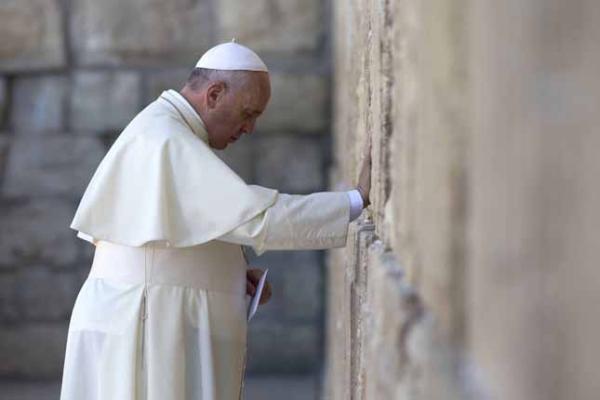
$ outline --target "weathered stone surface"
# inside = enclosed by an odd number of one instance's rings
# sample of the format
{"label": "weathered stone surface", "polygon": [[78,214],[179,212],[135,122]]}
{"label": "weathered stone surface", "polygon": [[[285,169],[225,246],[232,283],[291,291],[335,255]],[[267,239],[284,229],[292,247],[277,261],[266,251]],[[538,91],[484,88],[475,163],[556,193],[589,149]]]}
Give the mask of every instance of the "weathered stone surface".
{"label": "weathered stone surface", "polygon": [[82,64],[145,64],[152,62],[158,64],[175,64],[192,65],[198,58],[212,43],[211,30],[212,26],[209,2],[180,0],[171,1],[151,0],[136,0],[125,2],[117,0],[96,1],[92,0],[73,0],[71,36],[76,58]]}
{"label": "weathered stone surface", "polygon": [[544,0],[494,2],[430,1],[379,2],[360,0],[335,3],[336,61],[335,126],[336,177],[347,179],[357,175],[362,145],[371,138],[373,161],[372,206],[368,215],[374,223],[377,240],[372,245],[356,242],[331,254],[329,308],[337,311],[329,315],[327,399],[476,399],[553,400],[597,397],[600,324],[594,308],[600,300],[598,258],[600,227],[598,176],[600,82],[596,77],[600,63],[597,48],[600,31],[600,4],[589,1],[548,5]]}
{"label": "weathered stone surface", "polygon": [[313,74],[303,74],[281,73],[273,72],[271,76],[272,95],[266,111],[257,121],[256,131],[260,132],[281,133],[290,132],[313,133],[321,134],[326,132],[328,125],[329,106],[328,101],[329,84],[325,76]]}
{"label": "weathered stone surface", "polygon": [[220,158],[233,170],[247,183],[254,183],[255,179],[255,142],[254,138],[244,135],[234,143],[230,144],[227,148],[221,151],[219,150],[215,150],[215,154]]}
{"label": "weathered stone surface", "polygon": [[250,324],[248,336],[248,351],[247,370],[251,373],[262,373],[275,370],[282,374],[291,373],[306,373],[314,370],[318,367],[319,361],[320,338],[319,329],[312,324],[301,324],[293,325],[274,322],[267,325]]}
{"label": "weathered stone surface", "polygon": [[0,35],[3,39],[0,45],[0,71],[16,71],[60,67],[64,65],[65,55],[62,26],[61,8],[59,0],[5,0],[0,3]]}
{"label": "weathered stone surface", "polygon": [[[466,90],[468,84],[464,69],[468,62],[465,18],[460,6],[450,8],[439,2],[389,2],[376,5],[372,2],[359,1],[352,3],[336,2],[337,31],[336,138],[337,175],[349,182],[357,176],[364,144],[370,136],[373,160],[370,217],[373,221],[377,241],[368,249],[368,243],[353,242],[343,254],[333,258],[332,270],[346,267],[346,274],[332,271],[331,285],[336,297],[329,303],[344,311],[330,317],[329,384],[330,398],[338,400],[361,396],[368,399],[465,399],[458,343],[464,339],[464,313],[465,201],[466,148],[464,144],[469,133]],[[345,347],[336,342],[334,333],[346,336]]]}
{"label": "weathered stone surface", "polygon": [[363,350],[368,342],[367,334],[371,321],[367,321],[365,317],[366,311],[367,288],[368,276],[367,248],[373,240],[373,225],[361,218],[356,223],[352,223],[349,227],[347,247],[330,251],[328,274],[330,286],[328,290],[328,303],[329,314],[327,344],[327,379],[336,384],[328,384],[326,390],[326,398],[343,399],[351,398],[353,393],[357,393],[356,386],[360,384],[361,375],[365,364]]}
{"label": "weathered stone surface", "polygon": [[318,138],[307,137],[287,136],[282,137],[266,135],[258,138],[256,154],[257,161],[256,168],[256,177],[258,184],[277,189],[284,192],[299,193],[307,193],[321,189],[324,183],[322,174],[323,166],[323,154],[322,141]]}
{"label": "weathered stone surface", "polygon": [[322,301],[320,291],[323,279],[320,273],[320,262],[319,251],[270,251],[258,258],[250,252],[249,262],[252,267],[265,269],[269,268],[268,280],[272,287],[272,297],[269,303],[262,305],[249,327],[249,348],[248,371],[252,373],[262,373],[273,371],[280,373],[303,373],[313,370],[318,364],[321,352],[320,341],[321,326],[318,321]]}
{"label": "weathered stone surface", "polygon": [[6,161],[8,157],[8,150],[10,146],[11,137],[4,132],[0,132],[0,176],[3,176],[5,169]]}
{"label": "weathered stone surface", "polygon": [[6,80],[2,77],[0,77],[0,129],[4,126],[6,110],[7,98],[7,89]]}
{"label": "weathered stone surface", "polygon": [[[426,361],[431,343],[422,332],[419,336],[415,331],[430,333],[430,324],[425,324],[427,318],[424,306],[416,289],[406,282],[404,272],[392,252],[386,252],[382,241],[376,241],[368,250],[367,258],[363,260],[368,266],[368,278],[364,300],[362,320],[354,323],[361,325],[362,352],[357,355],[362,359],[355,361],[361,368],[357,373],[365,378],[357,382],[360,387],[352,388],[356,391],[365,391],[368,399],[384,399],[409,398],[410,393],[422,395],[424,390],[423,375],[428,373],[423,370],[429,366]],[[445,396],[428,398],[451,398],[451,392]],[[427,325],[427,329],[422,329],[422,325]]]}
{"label": "weathered stone surface", "polygon": [[74,76],[70,106],[71,128],[77,131],[121,131],[141,109],[141,83],[140,76],[133,72],[95,72],[86,71],[77,72]]}
{"label": "weathered stone surface", "polygon": [[31,202],[6,206],[0,210],[2,223],[0,227],[0,266],[9,268],[25,264],[36,263],[51,264],[57,266],[64,266],[72,264],[77,260],[79,240],[75,235],[76,232],[68,228],[76,207],[64,201],[51,199],[53,200],[36,200]]}
{"label": "weathered stone surface", "polygon": [[62,195],[77,197],[82,194],[99,162],[104,155],[105,151],[100,141],[96,138],[78,137],[64,134],[40,137],[27,136],[15,138],[10,148],[2,195],[16,197],[47,195]]}
{"label": "weathered stone surface", "polygon": [[5,322],[10,322],[16,320],[19,316],[17,305],[17,301],[16,274],[12,271],[3,271],[0,275],[0,321]]}
{"label": "weathered stone surface", "polygon": [[11,128],[25,133],[33,131],[56,131],[64,129],[64,118],[65,114],[68,85],[66,77],[62,76],[57,76],[47,75],[39,77],[28,77],[16,79],[13,84],[13,92],[11,116]]}
{"label": "weathered stone surface", "polygon": [[145,105],[157,99],[163,91],[170,89],[179,90],[183,87],[193,67],[189,68],[177,68],[159,71],[157,72],[149,72],[144,75],[144,105]]}
{"label": "weathered stone surface", "polygon": [[284,264],[284,290],[283,309],[284,315],[287,320],[308,322],[317,322],[321,314],[323,301],[322,295],[323,289],[323,271],[318,252],[296,252],[294,257],[289,264]]}
{"label": "weathered stone surface", "polygon": [[291,400],[298,400],[319,399],[319,391],[318,378],[311,374],[310,375],[288,376],[274,373],[271,375],[265,375],[247,376],[244,382],[244,392],[243,399],[248,400],[282,399]]}
{"label": "weathered stone surface", "polygon": [[76,297],[82,283],[78,274],[72,271],[64,271],[58,272],[52,270],[46,266],[38,265],[31,267],[29,266],[20,268],[17,274],[16,290],[18,302],[22,311],[22,317],[31,320],[42,321],[65,320],[69,318]]}
{"label": "weathered stone surface", "polygon": [[49,323],[33,323],[13,325],[3,325],[0,329],[0,352],[2,359],[0,366],[0,376],[8,376],[16,378],[35,379],[60,379],[62,372],[68,327],[68,321]]}
{"label": "weathered stone surface", "polygon": [[[480,67],[474,93],[475,133],[472,143],[472,168],[470,221],[469,294],[469,346],[493,397],[520,400],[594,399],[600,388],[598,377],[600,355],[598,305],[600,301],[600,275],[598,251],[600,247],[600,187],[597,183],[600,167],[598,126],[600,122],[600,83],[597,77],[600,55],[596,50],[600,36],[600,4],[596,2],[560,3],[548,8],[544,1],[521,2],[510,0],[499,7],[486,3],[477,8],[473,60]],[[509,69],[501,63],[513,59]],[[556,22],[561,28],[557,30],[549,27]]]}
{"label": "weathered stone surface", "polygon": [[253,2],[251,7],[241,7],[239,2],[232,0],[222,0],[217,3],[217,13],[219,21],[219,37],[221,41],[227,41],[234,37],[241,43],[250,47],[259,52],[273,52],[277,51],[294,52],[312,51],[318,49],[324,25],[322,21],[323,3],[316,0],[258,0]]}
{"label": "weathered stone surface", "polygon": [[260,312],[257,316],[256,323],[269,323],[273,321],[297,323],[302,322],[317,322],[321,314],[323,277],[320,253],[319,251],[269,251],[259,257],[253,256],[249,258],[250,265],[262,269],[269,268],[268,282],[272,285],[272,296],[271,301],[260,308]]}

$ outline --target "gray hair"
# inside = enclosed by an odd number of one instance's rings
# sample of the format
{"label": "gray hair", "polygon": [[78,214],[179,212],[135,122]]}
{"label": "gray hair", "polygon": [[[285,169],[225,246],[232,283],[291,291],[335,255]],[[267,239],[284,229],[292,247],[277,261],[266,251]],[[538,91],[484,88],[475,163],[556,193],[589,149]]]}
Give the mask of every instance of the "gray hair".
{"label": "gray hair", "polygon": [[247,71],[227,70],[220,70],[201,68],[194,68],[191,73],[185,84],[195,91],[200,90],[207,84],[218,81],[224,81],[228,88],[238,89],[242,87],[250,80],[250,75]]}

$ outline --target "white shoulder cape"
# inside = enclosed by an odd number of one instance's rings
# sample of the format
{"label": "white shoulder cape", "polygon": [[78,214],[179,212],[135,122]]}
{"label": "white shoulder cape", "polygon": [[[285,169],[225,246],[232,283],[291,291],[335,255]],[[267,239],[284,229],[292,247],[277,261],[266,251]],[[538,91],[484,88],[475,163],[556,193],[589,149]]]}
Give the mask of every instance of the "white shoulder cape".
{"label": "white shoulder cape", "polygon": [[78,236],[89,241],[104,240],[131,246],[139,246],[149,241],[165,241],[168,246],[182,247],[200,244],[218,237],[244,223],[274,204],[279,193],[275,190],[253,185],[248,185],[219,158],[208,145],[208,135],[199,116],[183,96],[172,90],[165,92],[136,116],[118,137],[97,168],[83,195],[70,227],[78,231]]}

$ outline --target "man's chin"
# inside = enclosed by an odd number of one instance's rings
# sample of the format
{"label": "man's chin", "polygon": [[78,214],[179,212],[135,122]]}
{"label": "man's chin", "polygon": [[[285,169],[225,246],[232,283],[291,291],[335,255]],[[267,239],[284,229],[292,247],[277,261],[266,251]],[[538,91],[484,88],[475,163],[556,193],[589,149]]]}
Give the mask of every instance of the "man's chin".
{"label": "man's chin", "polygon": [[223,150],[229,146],[227,145],[231,144],[227,142],[224,143],[214,147],[219,150]]}
{"label": "man's chin", "polygon": [[214,149],[218,150],[222,150],[226,148],[227,147],[229,143],[228,142],[220,143],[216,143],[209,141],[209,146]]}

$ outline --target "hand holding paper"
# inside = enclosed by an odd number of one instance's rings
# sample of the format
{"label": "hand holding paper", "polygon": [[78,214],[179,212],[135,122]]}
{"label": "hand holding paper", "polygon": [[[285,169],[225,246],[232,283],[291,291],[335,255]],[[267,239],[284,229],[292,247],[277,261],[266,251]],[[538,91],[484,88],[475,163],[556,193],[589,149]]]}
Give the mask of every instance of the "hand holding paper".
{"label": "hand holding paper", "polygon": [[[254,294],[251,299],[248,311],[247,318],[249,322],[256,312],[259,304],[263,304],[267,302],[270,297],[270,288],[268,288],[268,291],[262,292],[269,284],[265,285],[268,268],[263,272],[258,269],[252,269],[248,271],[247,277],[249,281],[256,278],[256,272],[262,272],[260,278],[256,284]],[[255,281],[251,282],[255,284]]]}

